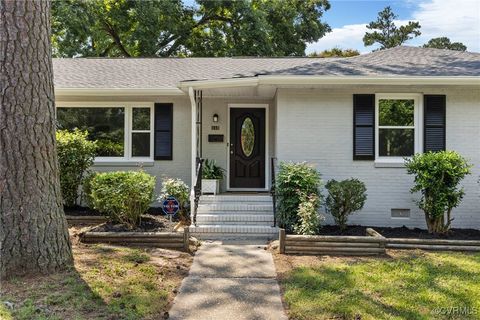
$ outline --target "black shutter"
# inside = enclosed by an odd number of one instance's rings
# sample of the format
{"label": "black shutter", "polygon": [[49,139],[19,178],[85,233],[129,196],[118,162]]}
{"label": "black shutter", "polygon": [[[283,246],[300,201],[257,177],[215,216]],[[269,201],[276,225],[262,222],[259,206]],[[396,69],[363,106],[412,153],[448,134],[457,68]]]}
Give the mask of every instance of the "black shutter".
{"label": "black shutter", "polygon": [[374,160],[375,156],[375,94],[355,94],[353,97],[353,108],[354,112],[353,117],[353,160]]}
{"label": "black shutter", "polygon": [[155,103],[155,110],[154,133],[154,160],[172,160],[172,156],[173,124],[173,103]]}
{"label": "black shutter", "polygon": [[424,95],[424,152],[433,151],[433,152],[445,150],[446,146],[446,95]]}

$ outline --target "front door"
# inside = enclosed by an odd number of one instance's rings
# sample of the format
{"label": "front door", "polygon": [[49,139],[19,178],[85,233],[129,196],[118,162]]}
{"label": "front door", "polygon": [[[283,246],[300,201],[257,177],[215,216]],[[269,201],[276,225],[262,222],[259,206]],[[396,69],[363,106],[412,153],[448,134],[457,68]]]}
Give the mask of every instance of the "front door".
{"label": "front door", "polygon": [[230,188],[250,188],[261,189],[265,188],[265,134],[265,108],[230,108],[230,168],[229,172],[230,184]]}

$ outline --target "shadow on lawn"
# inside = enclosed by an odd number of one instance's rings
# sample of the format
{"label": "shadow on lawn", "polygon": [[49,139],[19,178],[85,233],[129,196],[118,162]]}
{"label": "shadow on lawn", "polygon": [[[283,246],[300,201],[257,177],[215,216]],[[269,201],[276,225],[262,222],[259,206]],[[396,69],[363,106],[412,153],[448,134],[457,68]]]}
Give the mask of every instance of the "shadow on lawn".
{"label": "shadow on lawn", "polygon": [[176,283],[167,280],[163,281],[168,275],[179,276],[177,268],[163,267],[148,262],[149,256],[143,251],[138,249],[124,248],[113,248],[106,246],[93,246],[74,250],[76,257],[75,268],[54,274],[42,276],[26,277],[11,279],[2,283],[2,296],[0,300],[14,303],[13,311],[5,308],[0,313],[0,318],[25,319],[143,319],[147,316],[154,315],[156,320],[162,317],[172,298],[169,293]]}
{"label": "shadow on lawn", "polygon": [[480,294],[480,255],[460,254],[428,254],[410,258],[389,259],[378,258],[350,263],[336,263],[322,264],[312,267],[297,267],[282,280],[285,291],[285,298],[292,317],[300,319],[322,319],[326,317],[355,318],[369,318],[382,319],[394,316],[404,319],[466,319],[477,315],[469,314],[434,314],[435,308],[466,308],[470,310],[478,310],[480,306],[477,299]]}

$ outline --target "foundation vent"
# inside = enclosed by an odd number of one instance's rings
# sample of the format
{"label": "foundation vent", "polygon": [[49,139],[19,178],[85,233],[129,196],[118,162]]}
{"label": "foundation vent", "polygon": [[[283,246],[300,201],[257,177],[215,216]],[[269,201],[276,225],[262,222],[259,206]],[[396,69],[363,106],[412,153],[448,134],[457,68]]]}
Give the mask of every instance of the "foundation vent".
{"label": "foundation vent", "polygon": [[394,210],[392,207],[391,212],[391,217],[394,218],[410,218],[410,209],[399,209],[395,208]]}

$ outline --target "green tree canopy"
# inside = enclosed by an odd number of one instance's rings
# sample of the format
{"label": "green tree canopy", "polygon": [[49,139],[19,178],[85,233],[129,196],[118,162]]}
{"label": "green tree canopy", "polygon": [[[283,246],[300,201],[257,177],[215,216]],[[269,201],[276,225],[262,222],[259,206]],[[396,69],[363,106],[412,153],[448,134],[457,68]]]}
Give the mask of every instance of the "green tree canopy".
{"label": "green tree canopy", "polygon": [[432,38],[425,44],[422,46],[426,48],[448,49],[450,50],[465,51],[467,50],[467,48],[463,43],[459,42],[454,42],[452,43],[450,39],[447,37],[439,37],[435,38]]}
{"label": "green tree canopy", "polygon": [[366,27],[374,32],[366,32],[363,38],[364,45],[369,46],[378,43],[381,45],[380,50],[399,46],[408,40],[418,36],[422,33],[420,31],[421,25],[417,22],[409,21],[408,24],[397,27],[393,21],[399,16],[396,16],[389,5],[384,10],[378,13],[377,20],[370,22]]}
{"label": "green tree canopy", "polygon": [[360,55],[360,51],[353,49],[341,49],[336,47],[331,49],[330,49],[319,52],[314,51],[307,56],[312,57],[319,57],[323,58],[336,57],[350,57]]}
{"label": "green tree canopy", "polygon": [[54,55],[60,57],[91,56],[105,56],[109,57],[126,56],[237,56],[242,55],[277,56],[304,55],[306,43],[316,41],[330,31],[330,27],[320,20],[324,12],[330,8],[329,0],[267,0],[220,0],[216,1],[196,0],[196,6],[187,6],[180,0],[156,1],[126,0],[54,0],[52,10],[52,41]]}

